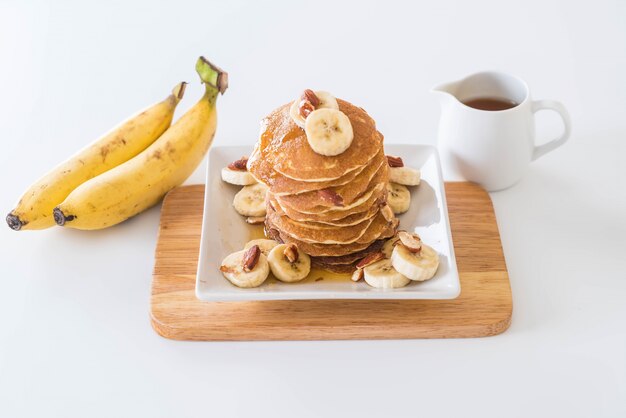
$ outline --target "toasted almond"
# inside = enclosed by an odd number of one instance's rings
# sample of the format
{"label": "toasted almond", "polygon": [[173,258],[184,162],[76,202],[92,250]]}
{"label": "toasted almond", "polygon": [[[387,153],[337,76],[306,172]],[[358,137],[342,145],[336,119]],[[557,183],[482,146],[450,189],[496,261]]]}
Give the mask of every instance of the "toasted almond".
{"label": "toasted almond", "polygon": [[385,258],[385,254],[381,251],[370,254],[361,260],[356,264],[356,268],[358,269],[362,269],[367,266],[381,260]]}
{"label": "toasted almond", "polygon": [[395,216],[392,209],[391,209],[389,205],[386,204],[382,206],[381,210],[382,214],[384,217],[388,222],[392,222],[395,218]]}
{"label": "toasted almond", "polygon": [[257,225],[262,224],[265,222],[265,217],[261,216],[257,216],[259,217],[247,217],[246,219],[246,223],[253,225]]}
{"label": "toasted almond", "polygon": [[417,234],[410,234],[405,231],[401,231],[398,233],[398,237],[402,245],[407,248],[410,252],[415,253],[420,253],[422,244],[421,239]]}
{"label": "toasted almond", "polygon": [[221,266],[220,267],[220,271],[226,273],[231,273],[235,272],[235,269],[231,267],[223,265]]}
{"label": "toasted almond", "polygon": [[261,253],[260,247],[258,245],[254,245],[247,250],[244,254],[242,262],[243,264],[243,269],[245,272],[249,272],[253,270],[257,264]]}
{"label": "toasted almond", "polygon": [[302,100],[305,100],[309,102],[316,108],[318,107],[320,103],[319,99],[313,90],[309,89],[305,89],[301,97]]}
{"label": "toasted almond", "polygon": [[362,268],[357,268],[353,273],[351,277],[351,280],[355,282],[357,282],[362,279],[363,279],[364,275],[364,272]]}
{"label": "toasted almond", "polygon": [[291,243],[287,245],[283,253],[287,259],[290,263],[294,263],[298,261],[299,255],[298,249],[296,244]]}
{"label": "toasted almond", "polygon": [[318,192],[323,199],[331,203],[336,206],[343,206],[343,198],[334,191],[331,189],[322,189],[318,191]]}
{"label": "toasted almond", "polygon": [[247,164],[248,158],[244,156],[241,158],[233,162],[228,165],[228,168],[232,170],[245,171],[247,171]]}
{"label": "toasted almond", "polygon": [[300,116],[305,119],[309,116],[309,114],[315,110],[315,109],[314,105],[310,102],[306,100],[302,100],[299,104],[298,108]]}
{"label": "toasted almond", "polygon": [[401,157],[387,155],[386,158],[387,156],[388,165],[391,167],[403,167],[404,165],[403,161]]}

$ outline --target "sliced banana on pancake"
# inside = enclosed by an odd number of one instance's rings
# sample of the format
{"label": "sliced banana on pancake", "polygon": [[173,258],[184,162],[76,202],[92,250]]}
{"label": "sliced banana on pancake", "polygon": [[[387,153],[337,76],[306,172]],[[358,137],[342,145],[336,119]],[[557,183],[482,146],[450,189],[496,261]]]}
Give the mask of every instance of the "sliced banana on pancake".
{"label": "sliced banana on pancake", "polygon": [[423,281],[431,279],[435,274],[439,265],[439,257],[436,251],[430,247],[423,244],[417,235],[413,234],[409,234],[403,231],[398,234],[400,241],[394,248],[390,259],[393,266],[396,270],[411,280],[418,281]]}
{"label": "sliced banana on pancake", "polygon": [[415,169],[408,167],[403,166],[401,167],[389,167],[389,181],[395,183],[407,186],[416,186],[420,184],[421,176],[420,170]]}
{"label": "sliced banana on pancake", "polygon": [[335,109],[339,109],[338,103],[336,99],[333,95],[328,92],[324,91],[314,91],[315,94],[319,102],[320,103],[315,106],[317,110],[318,109],[326,108]]}
{"label": "sliced banana on pancake", "polygon": [[262,253],[267,257],[273,248],[280,244],[278,242],[271,239],[254,239],[245,244],[244,249],[245,250],[249,249],[255,245],[259,246]]}
{"label": "sliced banana on pancake", "polygon": [[305,120],[303,116],[299,114],[300,99],[295,99],[290,107],[289,112],[290,116],[295,123],[301,128],[304,129],[305,125]]}
{"label": "sliced banana on pancake", "polygon": [[404,213],[409,210],[411,199],[410,191],[403,185],[391,182],[386,184],[386,186],[388,193],[387,198],[387,202],[395,214],[400,214]]}
{"label": "sliced banana on pancake", "polygon": [[405,287],[410,281],[409,279],[393,268],[390,259],[383,259],[364,268],[364,280],[371,286],[377,288],[386,289]]}
{"label": "sliced banana on pancake", "polygon": [[309,273],[311,269],[311,261],[310,256],[299,250],[295,244],[281,244],[274,247],[269,253],[268,260],[272,273],[278,280],[289,283],[303,280]]}
{"label": "sliced banana on pancake", "polygon": [[354,138],[354,134],[350,120],[344,113],[337,109],[327,108],[323,108],[315,110],[308,115],[305,122],[305,131],[309,145],[318,154],[326,156],[335,156],[341,154],[349,148]]}
{"label": "sliced banana on pancake", "polygon": [[[306,116],[302,115],[301,107],[306,106],[306,102],[309,102],[312,106],[307,109],[313,111],[311,110],[326,108],[339,109],[338,103],[335,97],[329,93],[324,91],[317,91],[305,90],[302,96],[296,99],[292,104],[289,111],[291,117],[297,125],[303,129],[305,128],[305,124]],[[314,97],[308,97],[306,96],[313,93]]]}
{"label": "sliced banana on pancake", "polygon": [[221,262],[220,270],[225,278],[229,280],[233,285],[243,288],[259,287],[267,278],[270,270],[268,261],[266,256],[262,254],[258,246],[254,246],[249,249],[236,252],[229,255]]}
{"label": "sliced banana on pancake", "polygon": [[233,205],[236,211],[241,215],[250,217],[265,216],[266,212],[266,205],[265,201],[268,187],[261,183],[256,183],[256,184],[243,187],[235,196],[233,201]]}

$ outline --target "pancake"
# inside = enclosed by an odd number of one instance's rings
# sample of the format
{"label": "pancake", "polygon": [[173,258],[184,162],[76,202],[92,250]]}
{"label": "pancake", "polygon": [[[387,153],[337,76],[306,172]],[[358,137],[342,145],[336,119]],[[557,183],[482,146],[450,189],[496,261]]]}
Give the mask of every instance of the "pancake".
{"label": "pancake", "polygon": [[[354,201],[365,193],[373,189],[377,185],[388,182],[388,165],[383,154],[381,159],[376,159],[359,174],[353,181],[341,186],[323,188],[339,196],[343,202],[343,206],[350,206]],[[323,194],[318,190],[296,194],[279,196],[278,199],[281,205],[285,205],[301,212],[309,212],[318,207],[330,209],[339,208],[332,201],[325,199]]]}
{"label": "pancake", "polygon": [[338,228],[338,227],[331,225],[311,224],[293,221],[288,217],[278,215],[269,208],[266,217],[266,222],[283,232],[301,241],[313,243],[325,243],[329,244],[346,243],[354,242],[360,238],[379,215],[378,211],[374,217],[365,220],[355,225]]}
{"label": "pancake", "polygon": [[315,257],[311,257],[311,267],[319,269],[324,270],[335,273],[342,274],[349,274],[353,273],[356,268],[353,264],[343,265],[334,265],[328,264],[318,261]]}
{"label": "pancake", "polygon": [[299,241],[315,244],[341,244],[364,243],[370,243],[377,239],[383,232],[391,228],[395,230],[397,223],[396,217],[392,222],[388,221],[380,210],[373,218],[356,225],[338,228],[330,225],[326,228],[321,228],[303,227],[302,224],[294,224],[289,217],[282,216],[278,216],[275,212],[266,214],[266,224],[271,228],[278,229],[282,234],[287,235]]}
{"label": "pancake", "polygon": [[380,251],[387,239],[381,239],[375,241],[363,250],[341,256],[325,256],[313,257],[317,262],[326,265],[353,265],[365,257],[372,253]]}
{"label": "pancake", "polygon": [[348,116],[352,125],[354,137],[350,147],[342,153],[336,156],[324,156],[316,153],[309,145],[304,130],[295,124],[289,115],[290,103],[284,105],[275,110],[263,120],[261,130],[260,138],[255,149],[248,162],[248,170],[257,178],[262,179],[269,175],[261,171],[260,161],[266,161],[278,173],[288,178],[304,182],[321,182],[335,180],[365,165],[382,149],[383,137],[376,129],[374,120],[362,109],[343,100],[337,99],[341,111]]}
{"label": "pancake", "polygon": [[[291,215],[290,218],[295,222],[306,222],[310,224],[331,225],[338,227],[354,225],[372,217],[375,216],[378,211],[379,203],[375,202],[374,204],[370,205],[368,209],[362,212],[357,212],[335,220],[331,219],[329,220],[321,217],[316,220],[303,219],[301,220],[295,219]],[[272,206],[272,210],[281,216],[288,216],[278,204]]]}
{"label": "pancake", "polygon": [[332,187],[342,186],[352,181],[367,167],[378,158],[386,158],[382,150],[363,166],[348,173],[334,180],[313,182],[304,182],[286,177],[274,171],[271,165],[268,161],[262,159],[257,161],[257,165],[258,169],[254,177],[260,182],[266,184],[273,194],[278,196],[302,193]]}
{"label": "pancake", "polygon": [[[333,257],[342,256],[361,251],[367,248],[372,243],[358,244],[343,244],[337,245],[313,244],[299,241],[285,234],[281,234],[281,232],[274,228],[269,228],[266,223],[266,233],[267,237],[282,243],[292,243],[297,245],[299,249],[312,257],[328,256]],[[382,239],[391,237],[396,232],[394,231],[388,234],[386,231],[378,238]]]}
{"label": "pancake", "polygon": [[323,222],[332,223],[357,213],[362,213],[371,210],[372,206],[377,206],[382,204],[386,201],[387,191],[384,186],[379,189],[373,191],[369,198],[365,200],[361,203],[350,208],[339,208],[336,210],[323,210],[318,213],[305,213],[299,212],[287,206],[283,206],[270,194],[268,194],[270,204],[274,207],[277,212],[282,212],[293,220],[305,222]]}
{"label": "pancake", "polygon": [[[313,257],[339,257],[349,255],[364,250],[369,247],[372,243],[334,244],[315,244],[303,242],[293,238],[285,234],[281,234],[281,232],[274,228],[269,228],[266,223],[266,233],[267,237],[282,243],[295,244],[304,252]],[[395,235],[397,224],[395,227],[384,230],[382,234],[372,241],[384,240]]]}
{"label": "pancake", "polygon": [[283,201],[282,197],[270,196],[285,210],[289,209],[307,215],[320,215],[324,217],[331,214],[336,214],[345,213],[357,208],[361,208],[364,203],[372,200],[376,196],[380,196],[386,189],[386,182],[382,182],[375,185],[374,188],[370,189],[364,193],[355,200],[349,204],[345,204],[342,206],[334,206],[330,207],[326,206],[320,206],[295,208]]}

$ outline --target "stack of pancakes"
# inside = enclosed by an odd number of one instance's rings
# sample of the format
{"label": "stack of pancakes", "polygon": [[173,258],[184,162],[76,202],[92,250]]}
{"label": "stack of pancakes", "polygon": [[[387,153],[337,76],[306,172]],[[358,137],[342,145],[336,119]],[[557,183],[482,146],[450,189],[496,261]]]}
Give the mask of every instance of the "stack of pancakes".
{"label": "stack of pancakes", "polygon": [[289,114],[290,103],[278,108],[263,120],[260,137],[248,162],[248,169],[255,178],[268,186],[267,207],[265,226],[267,236],[283,243],[296,243],[301,250],[310,255],[314,266],[337,272],[352,272],[357,262],[372,252],[380,251],[384,239],[393,236],[399,223],[386,203],[388,175],[388,166],[383,147],[383,136],[376,129],[375,122],[364,110],[338,98],[339,109],[350,119],[354,134],[353,141],[347,150],[337,156],[325,156],[315,153],[308,144],[305,131],[292,120]]}

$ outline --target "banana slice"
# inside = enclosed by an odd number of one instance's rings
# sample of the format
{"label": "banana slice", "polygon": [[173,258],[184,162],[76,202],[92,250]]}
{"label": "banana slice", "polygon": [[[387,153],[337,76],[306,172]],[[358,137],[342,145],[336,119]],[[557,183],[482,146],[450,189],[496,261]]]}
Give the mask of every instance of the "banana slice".
{"label": "banana slice", "polygon": [[328,156],[335,156],[341,154],[350,147],[354,136],[352,126],[348,117],[342,112],[337,109],[327,108],[322,108],[311,112],[306,119],[305,124],[305,130],[308,143],[315,152],[321,155]]}
{"label": "banana slice", "polygon": [[271,270],[275,277],[281,281],[289,283],[299,281],[305,278],[309,273],[311,269],[311,260],[308,255],[298,250],[296,245],[292,244],[281,244],[274,247],[269,254],[268,259]]}
{"label": "banana slice", "polygon": [[394,269],[389,259],[383,259],[364,268],[364,280],[371,286],[377,288],[386,289],[405,287],[410,281],[409,279]]}
{"label": "banana slice", "polygon": [[244,263],[246,256],[250,250],[243,250],[231,254],[225,258],[222,262],[220,269],[225,278],[229,280],[234,285],[243,288],[259,287],[267,278],[270,270],[268,261],[266,256],[261,253],[259,253],[256,263],[251,270],[247,271],[244,268]]}
{"label": "banana slice", "polygon": [[221,176],[222,180],[228,183],[235,185],[239,185],[244,186],[251,185],[257,183],[256,179],[247,171],[237,170],[230,169],[229,167],[224,167],[221,171]]}
{"label": "banana slice", "polygon": [[333,109],[339,109],[338,103],[335,97],[331,94],[325,91],[315,91],[315,95],[318,97],[319,103],[316,107],[316,109],[328,108]]}
{"label": "banana slice", "polygon": [[416,186],[420,184],[421,174],[419,170],[408,167],[402,166],[404,167],[389,167],[389,181],[395,183],[407,186]]}
{"label": "banana slice", "polygon": [[[314,92],[317,97],[319,103],[315,107],[315,109],[328,108],[335,109],[339,109],[337,101],[335,97],[329,93],[324,91],[316,91]],[[292,104],[290,108],[290,115],[296,124],[303,129],[305,128],[305,119],[300,113],[300,105],[303,99],[299,96]]]}
{"label": "banana slice", "polygon": [[252,240],[245,244],[244,249],[245,250],[249,249],[255,245],[258,245],[260,249],[262,254],[263,254],[267,257],[273,248],[280,244],[276,241],[269,239],[256,239]]}
{"label": "banana slice", "polygon": [[396,270],[411,280],[418,281],[424,281],[432,278],[435,274],[439,265],[439,257],[436,251],[427,245],[421,244],[421,250],[416,253],[411,252],[407,247],[399,243],[393,250],[391,257],[391,263]]}
{"label": "banana slice", "polygon": [[399,238],[398,236],[395,236],[386,241],[382,248],[382,252],[383,252],[386,258],[390,258],[394,248]]}
{"label": "banana slice", "polygon": [[295,100],[294,101],[290,107],[290,108],[289,112],[292,119],[300,128],[304,129],[305,125],[305,120],[304,118],[299,112],[300,99],[299,98]]}
{"label": "banana slice", "polygon": [[241,215],[250,217],[265,216],[266,214],[266,207],[265,200],[268,187],[261,183],[255,183],[257,184],[245,186],[236,194],[233,201],[233,205],[236,211]]}
{"label": "banana slice", "polygon": [[387,202],[395,214],[399,214],[404,213],[409,210],[411,199],[410,191],[403,185],[391,182],[386,185],[388,193]]}

